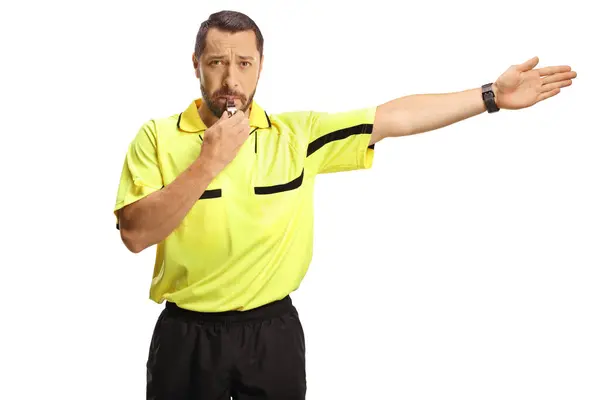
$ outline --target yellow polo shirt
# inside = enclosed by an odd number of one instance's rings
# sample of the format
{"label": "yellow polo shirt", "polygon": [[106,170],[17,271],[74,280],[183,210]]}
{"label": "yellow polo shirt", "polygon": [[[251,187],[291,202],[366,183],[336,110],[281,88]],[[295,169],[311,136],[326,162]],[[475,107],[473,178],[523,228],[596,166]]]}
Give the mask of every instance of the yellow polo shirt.
{"label": "yellow polo shirt", "polygon": [[[157,245],[155,263],[150,289],[150,298],[156,302],[171,301],[186,309],[209,312],[251,309],[282,298],[298,288],[311,262],[313,249],[313,195],[314,181],[317,174],[372,168],[374,146],[369,146],[375,114],[375,107],[336,113],[305,111],[269,115],[254,101],[250,115],[251,134],[235,158],[211,183],[174,232]],[[128,149],[123,167],[114,212],[168,185],[199,156],[206,127],[197,113],[203,99],[195,99],[183,113],[144,122]]]}

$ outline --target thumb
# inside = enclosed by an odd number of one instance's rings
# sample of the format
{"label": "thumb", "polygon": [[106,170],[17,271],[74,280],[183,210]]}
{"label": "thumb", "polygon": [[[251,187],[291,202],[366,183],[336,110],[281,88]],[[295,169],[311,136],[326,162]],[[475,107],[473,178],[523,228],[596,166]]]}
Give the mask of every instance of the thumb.
{"label": "thumb", "polygon": [[218,120],[217,122],[221,122],[226,120],[230,118],[229,117],[227,110],[223,111],[221,116]]}
{"label": "thumb", "polygon": [[538,64],[539,60],[540,59],[536,56],[517,66],[517,69],[522,72],[524,72],[528,71],[532,69]]}

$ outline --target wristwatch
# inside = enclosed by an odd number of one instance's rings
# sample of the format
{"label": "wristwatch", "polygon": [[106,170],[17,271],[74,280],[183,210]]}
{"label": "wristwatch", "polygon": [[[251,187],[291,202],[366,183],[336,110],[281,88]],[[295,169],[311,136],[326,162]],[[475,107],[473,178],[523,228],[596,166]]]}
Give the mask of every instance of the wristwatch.
{"label": "wristwatch", "polygon": [[495,101],[495,96],[493,91],[492,88],[493,83],[489,83],[482,86],[482,97],[486,107],[488,113],[491,113],[499,111],[499,107],[497,105]]}

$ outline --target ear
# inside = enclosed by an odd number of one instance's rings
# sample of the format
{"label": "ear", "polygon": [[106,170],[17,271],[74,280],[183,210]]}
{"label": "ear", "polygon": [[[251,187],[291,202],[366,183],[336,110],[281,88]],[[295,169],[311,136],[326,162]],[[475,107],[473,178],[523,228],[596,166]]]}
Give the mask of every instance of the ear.
{"label": "ear", "polygon": [[192,53],[192,58],[195,75],[198,80],[200,78],[199,73],[199,61],[196,57],[195,53],[196,52]]}
{"label": "ear", "polygon": [[261,75],[264,63],[264,53],[261,57],[260,61],[259,74],[259,78],[260,76]]}

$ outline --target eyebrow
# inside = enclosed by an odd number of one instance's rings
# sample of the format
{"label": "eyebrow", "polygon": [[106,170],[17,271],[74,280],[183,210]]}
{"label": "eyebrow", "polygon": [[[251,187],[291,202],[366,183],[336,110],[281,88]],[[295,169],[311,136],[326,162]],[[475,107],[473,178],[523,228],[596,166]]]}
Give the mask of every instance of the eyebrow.
{"label": "eyebrow", "polygon": [[[207,58],[210,59],[225,59],[229,57],[226,55],[219,55],[215,54],[213,55],[207,55]],[[257,59],[253,56],[237,56],[238,59],[245,60],[249,60],[254,61]]]}

